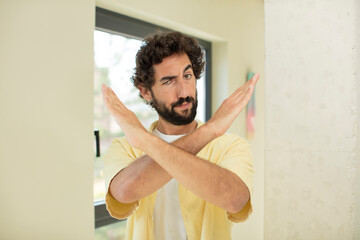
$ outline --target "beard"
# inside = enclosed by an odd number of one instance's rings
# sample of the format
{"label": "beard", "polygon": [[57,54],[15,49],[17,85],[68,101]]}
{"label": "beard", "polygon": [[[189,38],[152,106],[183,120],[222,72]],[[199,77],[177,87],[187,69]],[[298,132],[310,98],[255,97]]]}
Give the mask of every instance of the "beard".
{"label": "beard", "polygon": [[[150,104],[157,112],[163,119],[172,124],[177,125],[186,125],[191,123],[195,118],[197,111],[197,91],[196,93],[195,100],[194,98],[189,96],[185,98],[181,98],[176,102],[171,105],[170,109],[167,107],[157,99],[155,97],[152,91],[151,92],[152,100]],[[175,107],[182,105],[184,102],[191,103],[192,103],[192,107],[189,109],[181,110],[182,114],[179,113],[175,111]]]}

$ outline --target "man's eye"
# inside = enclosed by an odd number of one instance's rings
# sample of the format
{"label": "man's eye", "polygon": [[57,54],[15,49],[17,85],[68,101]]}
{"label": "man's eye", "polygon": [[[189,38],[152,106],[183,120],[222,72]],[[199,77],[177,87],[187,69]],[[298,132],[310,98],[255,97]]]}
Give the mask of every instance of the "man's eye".
{"label": "man's eye", "polygon": [[190,79],[192,75],[193,74],[185,74],[184,78],[185,76],[185,79]]}
{"label": "man's eye", "polygon": [[167,85],[171,83],[171,80],[167,80],[162,83],[163,85]]}

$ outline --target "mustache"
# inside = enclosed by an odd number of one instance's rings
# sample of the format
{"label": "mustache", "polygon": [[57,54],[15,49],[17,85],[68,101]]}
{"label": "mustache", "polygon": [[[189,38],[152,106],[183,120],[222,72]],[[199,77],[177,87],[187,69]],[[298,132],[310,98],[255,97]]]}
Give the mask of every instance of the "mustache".
{"label": "mustache", "polygon": [[192,97],[188,96],[185,98],[181,98],[176,102],[172,104],[172,109],[175,107],[182,105],[184,102],[189,102],[187,103],[194,102],[195,102],[195,99]]}

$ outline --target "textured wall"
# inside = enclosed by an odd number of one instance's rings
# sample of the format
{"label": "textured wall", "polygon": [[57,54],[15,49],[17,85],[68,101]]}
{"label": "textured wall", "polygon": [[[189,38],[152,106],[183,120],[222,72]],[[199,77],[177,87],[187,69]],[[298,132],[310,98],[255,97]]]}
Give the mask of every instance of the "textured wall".
{"label": "textured wall", "polygon": [[356,148],[357,134],[357,120],[359,86],[357,82],[359,78],[356,74],[355,48],[356,22],[355,0],[318,1],[304,0],[265,0],[265,63],[266,81],[265,86],[266,116],[265,127],[266,131],[265,142],[265,239],[353,239],[355,232],[355,209],[358,205],[356,175],[356,168],[359,157]]}
{"label": "textured wall", "polygon": [[93,50],[94,2],[86,0],[76,1],[39,0],[27,1],[0,0],[0,7],[0,124],[1,128],[0,143],[0,240],[19,240],[23,239],[40,240],[92,240],[94,235],[93,196],[92,190],[93,176]]}
{"label": "textured wall", "polygon": [[355,75],[357,86],[357,114],[357,131],[356,158],[356,164],[357,176],[355,188],[357,190],[355,194],[356,198],[355,207],[355,226],[357,226],[355,229],[355,239],[360,239],[360,225],[360,1],[356,1],[355,8],[355,24],[356,22],[355,29],[356,33],[355,42],[356,43],[355,48],[355,69],[356,73]]}

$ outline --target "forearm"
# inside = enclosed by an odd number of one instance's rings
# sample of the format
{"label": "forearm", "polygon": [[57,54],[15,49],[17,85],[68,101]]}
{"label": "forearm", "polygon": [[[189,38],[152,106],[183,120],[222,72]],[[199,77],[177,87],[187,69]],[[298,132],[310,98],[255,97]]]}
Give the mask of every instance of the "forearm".
{"label": "forearm", "polygon": [[[165,184],[172,179],[172,176],[162,167],[148,155],[144,155],[136,160],[131,164],[120,172],[114,177],[110,186],[110,193],[119,201],[126,203],[132,202],[142,198],[152,193],[160,188]],[[206,123],[192,132],[172,143],[172,145],[177,147],[191,154],[196,155],[202,148],[216,137]]]}
{"label": "forearm", "polygon": [[119,201],[124,203],[128,203],[136,201],[152,193],[173,178],[157,163],[151,159],[148,155],[144,155],[133,162],[127,167],[117,173],[117,175],[113,178],[109,188],[112,196]]}
{"label": "forearm", "polygon": [[210,162],[197,157],[177,147],[168,144],[152,136],[148,136],[147,144],[143,145],[143,150],[148,153],[149,156],[156,156],[155,161],[172,176],[184,186],[201,198],[218,206],[230,212],[237,212],[245,205],[249,198],[249,190],[242,180],[235,174],[228,170],[220,167]]}

